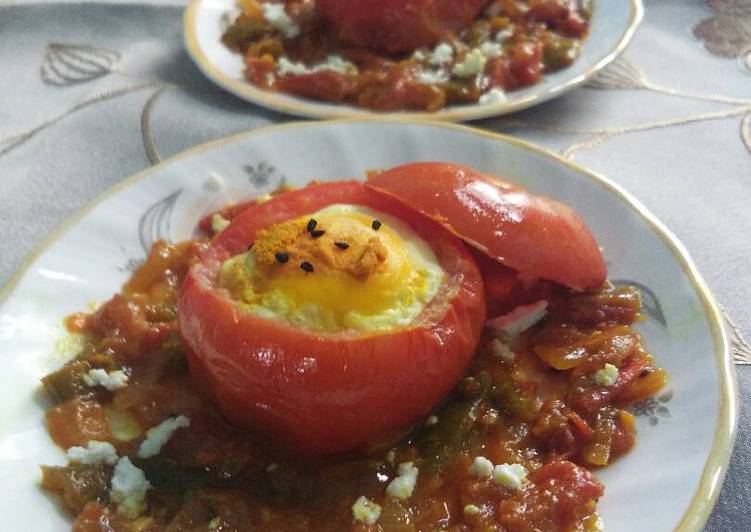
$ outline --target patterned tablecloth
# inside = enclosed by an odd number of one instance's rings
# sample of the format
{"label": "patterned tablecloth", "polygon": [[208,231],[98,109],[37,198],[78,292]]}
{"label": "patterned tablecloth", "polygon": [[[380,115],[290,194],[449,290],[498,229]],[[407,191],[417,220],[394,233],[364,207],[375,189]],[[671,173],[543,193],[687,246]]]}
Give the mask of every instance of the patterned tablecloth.
{"label": "patterned tablecloth", "polygon": [[[516,135],[534,141],[614,179],[635,195],[676,233],[687,247],[726,312],[738,366],[741,407],[739,434],[729,473],[707,530],[751,530],[751,477],[748,473],[751,462],[751,367],[751,351],[742,336],[751,336],[751,155],[751,0],[646,0],[646,19],[625,55],[585,87],[555,101],[515,115],[477,122],[477,126]],[[245,103],[212,86],[195,68],[181,47],[181,2],[158,0],[142,6],[127,2],[51,3],[0,0],[0,284],[6,283],[36,243],[78,209],[121,179],[198,143],[270,123],[285,121],[289,118]],[[65,58],[71,54],[86,58],[91,67],[85,73],[68,69]]]}

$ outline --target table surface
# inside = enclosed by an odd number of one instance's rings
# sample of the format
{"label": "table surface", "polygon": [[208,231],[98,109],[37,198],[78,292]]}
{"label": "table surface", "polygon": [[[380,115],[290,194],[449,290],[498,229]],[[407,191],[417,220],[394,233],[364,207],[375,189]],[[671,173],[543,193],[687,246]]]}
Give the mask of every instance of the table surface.
{"label": "table surface", "polygon": [[[182,49],[181,28],[182,0],[121,3],[115,1],[42,3],[28,0],[0,1],[0,190],[0,285],[5,284],[40,240],[68,217],[112,185],[154,163],[194,145],[236,132],[294,119],[247,104],[212,86],[198,71]],[[474,123],[479,127],[516,135],[551,149],[615,180],[635,195],[674,231],[696,262],[728,316],[738,362],[751,362],[751,352],[742,337],[751,335],[751,286],[749,270],[751,259],[751,125],[751,0],[645,0],[646,17],[627,53],[598,82],[528,111]],[[736,447],[718,504],[707,526],[707,531],[751,530],[751,479],[748,474],[751,463],[751,367],[737,365],[741,408]],[[86,45],[101,58],[101,75],[73,83],[57,77],[49,63],[54,61],[54,46]]]}

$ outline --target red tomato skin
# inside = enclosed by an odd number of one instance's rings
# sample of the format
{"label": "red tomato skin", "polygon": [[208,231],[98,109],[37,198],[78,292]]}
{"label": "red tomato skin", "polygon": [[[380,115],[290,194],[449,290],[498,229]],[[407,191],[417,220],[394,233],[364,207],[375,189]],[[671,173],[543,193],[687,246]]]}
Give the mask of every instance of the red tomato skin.
{"label": "red tomato skin", "polygon": [[478,15],[487,0],[317,0],[317,7],[335,27],[340,39],[355,45],[384,50],[391,53],[406,52],[420,47],[432,45],[469,25]]}
{"label": "red tomato skin", "polygon": [[201,219],[198,224],[198,229],[208,235],[213,235],[214,231],[212,227],[212,220],[214,215],[217,214],[228,221],[231,221],[250,206],[257,203],[256,199],[251,200],[231,205],[208,214]]}
{"label": "red tomato skin", "polygon": [[[211,248],[189,272],[183,284],[179,301],[181,331],[188,348],[191,372],[216,401],[226,416],[237,424],[258,430],[302,454],[330,454],[354,449],[376,437],[416,422],[442,400],[463,376],[478,341],[485,317],[483,287],[479,271],[461,242],[435,223],[379,194],[366,191],[360,182],[315,185],[273,198],[265,203],[251,206],[216,237]],[[215,286],[220,262],[246,249],[259,228],[339,202],[365,205],[399,217],[430,243],[449,278],[439,294],[418,319],[420,323],[400,330],[359,335],[348,333],[324,334],[293,327],[280,321],[266,319],[244,312]]]}
{"label": "red tomato skin", "polygon": [[541,300],[552,300],[555,296],[555,284],[541,279],[526,279],[516,271],[507,267],[475,248],[468,247],[479,269],[482,277],[485,289],[486,311],[488,318],[494,318],[510,312],[517,307],[534,303]]}
{"label": "red tomato skin", "polygon": [[211,228],[213,214],[219,214],[228,221],[232,221],[246,211],[250,212],[239,225],[227,227],[221,234],[221,244],[235,254],[242,252],[241,247],[248,235],[254,236],[258,229],[286,220],[297,215],[298,212],[314,212],[332,203],[343,202],[357,194],[362,194],[360,182],[352,180],[309,185],[317,188],[316,194],[309,194],[308,187],[283,193],[284,201],[276,200],[270,203],[266,202],[258,203],[255,199],[229,206],[209,214],[202,218],[199,222],[198,227],[207,234],[214,234]]}
{"label": "red tomato skin", "polygon": [[301,215],[314,212],[334,203],[353,203],[367,205],[368,196],[360,182],[352,180],[314,184],[282,194],[262,203],[250,203],[235,215],[230,225],[215,237],[214,247],[223,248],[232,256],[247,250],[249,243],[253,241],[258,230]]}
{"label": "red tomato skin", "polygon": [[570,208],[550,198],[529,193],[521,187],[486,175],[466,166],[454,164],[426,162],[406,164],[378,174],[366,182],[366,188],[390,195],[436,221],[494,259],[530,278],[540,278],[556,282],[577,290],[599,287],[605,282],[607,273],[603,256],[593,236],[581,218]]}

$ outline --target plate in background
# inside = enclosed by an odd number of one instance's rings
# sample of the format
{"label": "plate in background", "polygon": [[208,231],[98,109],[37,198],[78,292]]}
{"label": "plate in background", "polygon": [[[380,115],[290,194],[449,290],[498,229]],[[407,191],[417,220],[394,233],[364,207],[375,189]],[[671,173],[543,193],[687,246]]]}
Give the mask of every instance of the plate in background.
{"label": "plate in background", "polygon": [[236,9],[236,0],[192,0],[184,15],[184,41],[188,52],[196,64],[211,81],[242,99],[270,109],[297,116],[319,118],[348,118],[386,115],[390,117],[405,116],[438,120],[459,121],[473,120],[511,113],[543,102],[559,96],[583,83],[616,58],[627,46],[643,17],[642,0],[596,0],[588,38],[583,42],[580,56],[570,67],[545,75],[542,81],[536,85],[507,93],[508,99],[501,104],[452,106],[433,113],[421,112],[380,113],[343,104],[327,103],[257,88],[245,79],[243,57],[230,50],[221,41],[225,17]]}

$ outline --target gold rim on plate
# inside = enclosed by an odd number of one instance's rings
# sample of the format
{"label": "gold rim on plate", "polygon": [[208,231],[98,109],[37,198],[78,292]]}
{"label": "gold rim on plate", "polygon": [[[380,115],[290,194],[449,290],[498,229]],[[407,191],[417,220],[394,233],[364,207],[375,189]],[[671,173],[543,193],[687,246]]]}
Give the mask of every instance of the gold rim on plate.
{"label": "gold rim on plate", "polygon": [[702,529],[714,508],[729,462],[736,432],[738,405],[736,378],[727,336],[719,308],[709,289],[686,250],[673,233],[634,197],[609,179],[533,144],[516,138],[467,126],[435,121],[370,117],[365,119],[346,119],[312,122],[296,122],[267,126],[222,138],[192,147],[158,164],[133,175],[113,186],[67,220],[35,247],[12,278],[0,291],[0,306],[10,297],[14,288],[40,255],[86,215],[102,202],[172,163],[236,141],[271,132],[295,128],[313,128],[345,123],[392,123],[448,129],[511,144],[564,165],[607,189],[644,219],[667,246],[690,280],[702,303],[710,328],[715,348],[715,357],[720,378],[720,409],[712,445],[698,485],[690,502],[675,530],[680,532],[697,531]]}
{"label": "gold rim on plate", "polygon": [[184,12],[183,22],[184,44],[190,56],[206,77],[229,92],[242,99],[266,108],[296,116],[312,118],[343,119],[367,118],[377,116],[394,119],[413,119],[451,121],[466,121],[492,117],[515,112],[554,98],[579,86],[614,60],[626,48],[643,18],[644,12],[642,0],[617,0],[629,2],[631,11],[629,23],[613,48],[583,73],[571,79],[543,91],[504,103],[488,105],[459,106],[434,112],[406,112],[380,113],[359,109],[349,106],[318,102],[281,93],[259,89],[247,81],[241,81],[231,78],[214,65],[199,45],[196,32],[197,16],[200,5],[206,0],[192,0]]}

